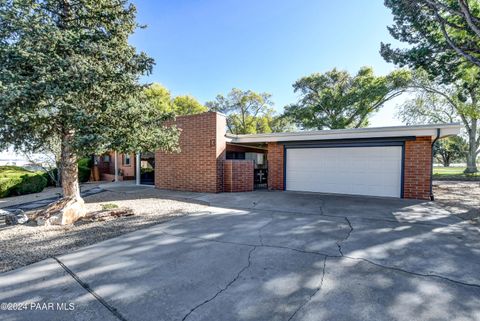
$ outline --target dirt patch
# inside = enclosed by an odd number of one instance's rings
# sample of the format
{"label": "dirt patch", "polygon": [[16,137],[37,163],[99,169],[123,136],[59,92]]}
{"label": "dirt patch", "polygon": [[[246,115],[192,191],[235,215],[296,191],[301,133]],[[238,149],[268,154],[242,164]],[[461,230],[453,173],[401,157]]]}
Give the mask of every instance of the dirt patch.
{"label": "dirt patch", "polygon": [[465,220],[469,220],[480,225],[480,182],[468,181],[434,181],[433,185],[434,191],[435,201],[445,208],[454,215],[456,215]]}
{"label": "dirt patch", "polygon": [[84,198],[89,211],[102,210],[102,204],[112,203],[122,207],[131,208],[136,215],[104,221],[90,222],[80,222],[70,226],[47,226],[17,225],[0,229],[0,272],[4,272],[42,260],[49,257],[63,254],[84,246],[89,245],[130,232],[164,222],[176,217],[204,210],[204,205],[183,201],[167,199],[161,196],[157,190],[153,189],[146,191],[140,191],[136,193],[130,193],[104,192]]}

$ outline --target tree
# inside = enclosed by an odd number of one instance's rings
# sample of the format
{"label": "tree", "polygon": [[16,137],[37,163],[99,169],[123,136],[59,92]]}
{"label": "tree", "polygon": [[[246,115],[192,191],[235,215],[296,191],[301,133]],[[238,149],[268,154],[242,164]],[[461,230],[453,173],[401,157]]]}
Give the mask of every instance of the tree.
{"label": "tree", "polygon": [[285,107],[285,116],[292,118],[295,123],[305,129],[334,129],[362,127],[368,125],[368,118],[382,107],[384,103],[398,96],[403,93],[410,80],[410,73],[405,70],[397,70],[385,76],[376,76],[371,68],[363,66],[355,76],[351,76],[347,71],[341,71],[334,69],[323,74],[317,73],[302,78],[293,84],[294,92],[300,94],[299,102]]}
{"label": "tree", "polygon": [[[86,212],[79,190],[77,160],[79,156],[102,152],[114,149],[121,151],[138,151],[142,148],[160,148],[170,150],[175,150],[178,130],[161,126],[166,116],[152,108],[141,95],[142,89],[138,82],[139,77],[151,71],[153,60],[144,53],[137,53],[134,47],[128,45],[128,38],[138,26],[135,20],[136,8],[126,0],[18,0],[0,2],[0,144],[0,148],[10,144],[21,150],[37,150],[53,137],[59,137],[61,149],[61,176],[64,199],[50,208],[58,214],[56,223],[64,224],[73,222]],[[140,140],[133,128],[138,129],[140,124],[147,135]]]}
{"label": "tree", "polygon": [[480,67],[480,2],[474,0],[385,0],[385,5],[392,10],[394,17],[394,25],[388,28],[390,33],[394,38],[412,46],[402,49],[393,49],[390,44],[381,43],[381,54],[389,62],[393,62],[400,66],[409,66],[413,68],[423,68],[433,77],[441,77],[443,81],[447,83],[457,78],[459,67],[467,65]]}
{"label": "tree", "polygon": [[173,110],[176,115],[187,115],[203,113],[207,111],[208,109],[200,103],[193,97],[189,95],[182,96],[178,96],[174,98],[172,102],[173,106]]}
{"label": "tree", "polygon": [[173,108],[171,100],[172,100],[170,91],[162,85],[157,83],[153,83],[144,89],[144,93],[148,100],[150,104],[154,106],[159,110],[166,113],[170,113],[173,112]]}
{"label": "tree", "polygon": [[272,95],[265,93],[257,93],[250,90],[245,91],[234,88],[230,92],[226,97],[222,95],[218,95],[214,101],[207,102],[206,105],[211,111],[221,112],[227,116],[227,125],[229,133],[238,134],[251,134],[261,132],[272,132],[268,124],[268,119],[262,118],[273,113],[272,107],[273,103],[270,99]]}
{"label": "tree", "polygon": [[468,138],[467,167],[464,173],[473,173],[477,172],[476,159],[480,152],[480,131],[479,127],[480,111],[480,72],[473,68],[464,70],[461,78],[449,85],[446,85],[430,80],[427,73],[420,70],[416,72],[411,86],[418,90],[415,98],[407,101],[402,105],[398,115],[401,120],[408,124],[440,123],[461,122],[464,126],[466,134]]}
{"label": "tree", "polygon": [[443,164],[444,167],[449,167],[453,161],[464,160],[468,149],[468,145],[464,139],[460,136],[456,136],[452,137],[448,137],[437,141],[434,146],[434,157]]}
{"label": "tree", "polygon": [[178,96],[172,99],[170,91],[160,84],[154,83],[143,90],[150,103],[161,111],[167,113],[172,113],[179,116],[186,115],[196,114],[206,112],[207,108],[197,101],[194,97],[187,95],[182,96]]}

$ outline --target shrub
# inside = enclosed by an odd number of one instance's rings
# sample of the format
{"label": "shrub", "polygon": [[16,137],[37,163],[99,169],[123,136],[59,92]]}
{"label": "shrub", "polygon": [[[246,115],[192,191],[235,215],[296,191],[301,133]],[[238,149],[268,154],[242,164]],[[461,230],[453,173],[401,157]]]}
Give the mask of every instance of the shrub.
{"label": "shrub", "polygon": [[78,169],[78,173],[79,181],[81,182],[85,182],[89,181],[90,176],[91,172],[91,169],[88,167],[79,166]]}
{"label": "shrub", "polygon": [[86,157],[78,160],[78,162],[77,162],[79,167],[85,167],[92,168],[93,166],[93,162],[91,157]]}
{"label": "shrub", "polygon": [[47,185],[47,180],[42,172],[32,172],[27,170],[20,167],[12,166],[0,166],[0,197],[6,197],[12,195],[21,195],[31,193],[39,192],[43,190]]}
{"label": "shrub", "polygon": [[47,186],[47,181],[42,173],[38,172],[33,175],[27,174],[22,176],[22,182],[13,188],[12,194],[17,195],[21,195],[40,192]]}
{"label": "shrub", "polygon": [[6,197],[10,195],[11,195],[12,192],[15,186],[21,184],[22,180],[23,179],[19,176],[11,176],[7,177],[1,177],[0,180],[0,198]]}

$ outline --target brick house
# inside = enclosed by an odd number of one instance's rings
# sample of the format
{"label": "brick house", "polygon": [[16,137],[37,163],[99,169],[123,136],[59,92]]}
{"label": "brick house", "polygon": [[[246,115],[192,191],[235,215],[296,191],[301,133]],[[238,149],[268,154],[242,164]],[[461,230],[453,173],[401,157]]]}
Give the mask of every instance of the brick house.
{"label": "brick house", "polygon": [[[432,146],[434,141],[446,136],[457,135],[460,129],[459,124],[450,124],[333,130],[244,135],[231,135],[226,133],[226,119],[224,115],[212,112],[202,114],[177,117],[174,124],[181,129],[180,143],[181,153],[166,153],[158,150],[154,156],[154,186],[163,189],[202,192],[245,192],[260,188],[276,190],[300,191],[420,199],[432,199],[431,187],[432,167]],[[141,160],[141,155],[136,155],[136,160]],[[122,167],[125,173],[132,173]],[[139,170],[139,166],[133,165],[137,169],[136,174]]]}

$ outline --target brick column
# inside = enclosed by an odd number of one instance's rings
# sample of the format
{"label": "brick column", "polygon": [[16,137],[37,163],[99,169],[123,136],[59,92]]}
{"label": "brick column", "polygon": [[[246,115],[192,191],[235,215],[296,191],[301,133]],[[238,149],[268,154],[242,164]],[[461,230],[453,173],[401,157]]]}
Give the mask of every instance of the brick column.
{"label": "brick column", "polygon": [[404,198],[419,199],[430,199],[430,182],[431,176],[432,156],[431,139],[430,135],[425,137],[417,137],[415,141],[405,141],[405,156],[404,179]]}
{"label": "brick column", "polygon": [[276,143],[268,143],[268,152],[267,156],[268,162],[268,188],[271,190],[284,190],[284,146]]}
{"label": "brick column", "polygon": [[161,151],[157,151],[155,155],[155,186],[161,189],[165,189],[200,192],[210,192],[214,193],[223,191],[223,161],[225,158],[225,150],[226,146],[225,135],[226,121],[224,116],[220,114],[212,112],[205,112],[207,113],[177,117],[175,121],[168,122],[167,125],[176,125],[181,131],[179,140],[180,152],[176,153],[169,153]]}

